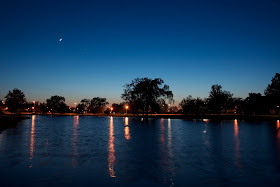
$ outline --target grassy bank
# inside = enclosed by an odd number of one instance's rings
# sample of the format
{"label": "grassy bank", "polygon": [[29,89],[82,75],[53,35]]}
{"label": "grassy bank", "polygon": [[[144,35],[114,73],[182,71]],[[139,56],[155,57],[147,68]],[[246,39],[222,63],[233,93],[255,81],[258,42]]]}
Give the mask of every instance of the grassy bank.
{"label": "grassy bank", "polygon": [[10,115],[4,114],[0,114],[0,131],[5,130],[5,129],[15,127],[19,121],[26,119],[29,119],[29,117],[24,116],[20,115],[16,115],[8,114]]}

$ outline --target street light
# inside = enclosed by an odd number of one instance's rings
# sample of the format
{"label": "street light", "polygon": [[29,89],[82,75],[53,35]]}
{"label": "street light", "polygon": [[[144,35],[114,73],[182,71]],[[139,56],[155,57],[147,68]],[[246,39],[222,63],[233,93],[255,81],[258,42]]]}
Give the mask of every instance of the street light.
{"label": "street light", "polygon": [[127,113],[128,106],[125,106],[126,110],[126,115]]}
{"label": "street light", "polygon": [[171,104],[168,104],[169,108],[169,110],[170,108],[173,115],[173,107],[172,109]]}
{"label": "street light", "polygon": [[33,101],[34,105],[33,110],[34,108],[34,114],[35,112],[35,101]]}

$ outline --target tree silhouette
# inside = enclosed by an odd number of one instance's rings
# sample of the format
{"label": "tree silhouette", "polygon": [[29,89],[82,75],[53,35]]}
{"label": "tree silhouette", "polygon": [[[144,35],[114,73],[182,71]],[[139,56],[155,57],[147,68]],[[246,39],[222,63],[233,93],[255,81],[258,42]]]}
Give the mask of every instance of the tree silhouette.
{"label": "tree silhouette", "polygon": [[232,97],[234,98],[230,99],[229,107],[232,109],[235,109],[235,113],[238,114],[242,113],[243,109],[242,104],[243,106],[244,100],[242,98],[236,97]]}
{"label": "tree silhouette", "polygon": [[19,108],[26,102],[25,94],[20,90],[15,88],[12,92],[10,90],[8,93],[5,97],[6,98],[5,103],[8,108],[8,112],[9,111],[13,113],[16,113]]}
{"label": "tree silhouette", "polygon": [[144,114],[148,115],[149,109],[155,109],[156,105],[157,107],[159,102],[160,104],[160,99],[168,99],[170,103],[171,102],[173,101],[173,95],[172,91],[169,91],[169,86],[165,85],[163,80],[159,78],[153,79],[153,80],[149,78],[136,78],[129,84],[124,85],[125,89],[124,88],[124,92],[121,96],[121,98],[125,100],[130,106],[133,110],[142,111],[144,116]]}
{"label": "tree silhouette", "polygon": [[47,104],[47,105],[49,109],[52,113],[58,112],[61,113],[66,112],[68,107],[67,106],[65,103],[65,99],[64,97],[55,95],[56,96],[51,96],[51,98],[46,100]]}
{"label": "tree silhouette", "polygon": [[109,104],[106,100],[106,98],[94,97],[95,98],[91,99],[90,103],[88,109],[89,107],[89,110],[93,113],[100,113],[104,112],[104,110],[105,106]]}
{"label": "tree silhouette", "polygon": [[254,115],[265,114],[268,109],[266,108],[268,107],[267,98],[263,96],[259,93],[249,93],[249,96],[244,100],[243,105],[244,110],[245,114],[250,115]]}
{"label": "tree silhouette", "polygon": [[266,96],[271,95],[276,95],[280,96],[280,74],[278,73],[277,72],[273,78],[272,77],[271,84],[268,84],[268,85],[264,92]]}
{"label": "tree silhouette", "polygon": [[49,110],[46,103],[45,104],[44,102],[40,104],[40,111],[43,113],[47,113]]}
{"label": "tree silhouette", "polygon": [[1,111],[4,110],[5,107],[4,102],[5,101],[0,100],[0,114],[4,113]]}
{"label": "tree silhouette", "polygon": [[88,99],[82,99],[78,105],[77,107],[79,111],[83,111],[87,109],[88,109],[90,102],[90,100]]}
{"label": "tree silhouette", "polygon": [[268,84],[268,85],[264,92],[267,97],[266,102],[270,109],[271,109],[275,112],[271,112],[279,115],[280,97],[280,74],[278,73],[277,72],[273,78],[272,77],[271,84]]}
{"label": "tree silhouette", "polygon": [[221,85],[216,84],[211,86],[211,90],[209,94],[208,102],[208,106],[211,113],[216,114],[221,114],[222,110],[226,109],[229,105],[230,102],[232,98],[233,93],[232,95],[231,93],[227,91],[223,91]]}
{"label": "tree silhouette", "polygon": [[192,97],[190,94],[188,97],[182,100],[179,104],[182,108],[183,110],[184,115],[185,114],[196,114],[194,115],[203,114],[205,111],[205,103],[202,99],[198,98],[192,98]]}
{"label": "tree silhouette", "polygon": [[113,103],[112,106],[114,112],[117,113],[125,113],[126,112],[125,107],[125,103],[119,103],[121,104]]}
{"label": "tree silhouette", "polygon": [[159,98],[161,99],[158,99],[157,103],[154,103],[151,108],[152,113],[153,112],[160,113],[167,113],[168,111],[168,105],[163,98]]}

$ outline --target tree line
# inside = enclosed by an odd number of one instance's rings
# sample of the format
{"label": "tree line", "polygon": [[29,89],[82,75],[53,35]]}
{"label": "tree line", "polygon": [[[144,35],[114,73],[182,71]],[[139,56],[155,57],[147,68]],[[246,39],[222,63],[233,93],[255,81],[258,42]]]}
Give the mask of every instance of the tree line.
{"label": "tree line", "polygon": [[78,105],[74,107],[70,107],[66,105],[64,97],[56,95],[52,96],[44,102],[42,103],[33,101],[33,103],[30,103],[26,102],[26,99],[24,94],[21,90],[17,89],[12,90],[14,91],[9,91],[7,95],[5,96],[6,100],[5,101],[1,101],[2,106],[5,105],[7,110],[10,112],[15,113],[22,111],[36,112],[43,113],[73,113],[71,112],[80,113],[85,113],[83,112],[87,111],[90,113],[103,113],[104,111],[105,106],[109,104],[106,100],[106,98],[95,97],[90,100],[91,99],[82,99]]}
{"label": "tree line", "polygon": [[222,85],[212,85],[209,93],[209,97],[204,99],[196,98],[192,98],[192,96],[189,96],[181,101],[179,105],[182,107],[183,113],[188,114],[198,115],[205,114],[216,114],[218,115],[224,113],[229,113],[249,115],[279,114],[280,98],[280,74],[276,73],[274,77],[272,78],[271,82],[264,91],[264,97],[259,93],[249,93],[247,98],[243,99],[241,98],[233,97],[233,94],[228,91],[222,90]]}
{"label": "tree line", "polygon": [[108,113],[112,112],[123,113],[127,112],[126,106],[129,106],[129,112],[135,114],[140,114],[147,115],[150,113],[165,113],[169,112],[176,113],[182,113],[188,115],[195,115],[212,114],[219,115],[225,113],[252,115],[269,114],[279,114],[280,96],[280,74],[276,73],[271,82],[264,91],[264,96],[259,93],[249,93],[248,97],[244,99],[235,97],[234,98],[231,92],[222,89],[222,86],[217,84],[211,86],[208,98],[202,99],[198,97],[194,98],[190,95],[183,99],[179,104],[180,110],[175,107],[171,107],[172,103],[174,104],[173,93],[161,78],[152,79],[148,78],[136,78],[130,83],[124,85],[124,91],[121,98],[125,101],[119,104],[113,103],[109,109],[105,107],[110,104],[106,100],[106,98],[98,97],[94,97],[91,99],[83,99],[74,107],[70,107],[65,104],[65,98],[57,95],[52,96],[43,103],[35,102],[31,103],[27,103],[24,93],[18,89],[10,90],[5,97],[5,101],[0,101],[0,109],[5,106],[9,112],[15,113],[22,109],[33,111],[39,111],[42,113],[65,113],[69,112],[82,113],[86,112],[89,113]]}

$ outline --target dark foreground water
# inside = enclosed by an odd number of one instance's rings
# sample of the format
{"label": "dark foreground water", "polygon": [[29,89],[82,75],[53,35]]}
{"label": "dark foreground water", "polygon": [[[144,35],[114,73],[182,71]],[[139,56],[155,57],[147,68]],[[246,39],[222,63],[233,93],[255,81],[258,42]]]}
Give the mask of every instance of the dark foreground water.
{"label": "dark foreground water", "polygon": [[17,128],[4,130],[0,134],[0,186],[67,186],[71,185],[82,186],[99,186],[103,185],[136,186],[150,185],[157,186],[195,186],[199,185],[216,186],[235,186],[239,185],[248,186],[278,186],[280,182],[280,122],[247,122],[234,120],[230,121],[213,122],[205,120],[188,121],[172,119],[156,119],[142,120],[138,118],[96,117],[66,116],[67,117],[32,116],[31,119],[20,122]]}

